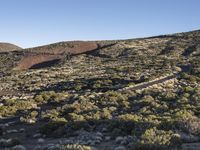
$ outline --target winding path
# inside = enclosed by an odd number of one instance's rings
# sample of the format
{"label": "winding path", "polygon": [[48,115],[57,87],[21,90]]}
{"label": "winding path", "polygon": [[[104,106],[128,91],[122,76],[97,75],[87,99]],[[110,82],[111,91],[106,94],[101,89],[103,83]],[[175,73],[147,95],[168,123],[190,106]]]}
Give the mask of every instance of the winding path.
{"label": "winding path", "polygon": [[171,75],[160,78],[156,80],[151,81],[139,84],[140,85],[136,85],[128,87],[123,88],[118,90],[118,91],[133,90],[141,90],[154,85],[157,84],[163,83],[169,80],[174,79],[178,76],[179,73],[177,73],[172,75]]}

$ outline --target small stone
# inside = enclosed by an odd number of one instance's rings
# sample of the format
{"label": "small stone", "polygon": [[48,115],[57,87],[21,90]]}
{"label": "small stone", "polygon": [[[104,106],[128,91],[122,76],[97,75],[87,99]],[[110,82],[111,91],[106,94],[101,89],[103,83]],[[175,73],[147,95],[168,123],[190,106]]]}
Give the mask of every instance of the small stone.
{"label": "small stone", "polygon": [[88,141],[88,144],[91,146],[95,146],[95,141],[90,141],[92,140]]}
{"label": "small stone", "polygon": [[[7,123],[3,124],[0,124],[0,128],[4,128],[9,126],[9,124]],[[0,119],[1,119],[1,118],[0,117]]]}
{"label": "small stone", "polygon": [[41,136],[44,138],[46,138],[46,135],[44,134]]}
{"label": "small stone", "polygon": [[91,150],[99,150],[97,148],[90,146]]}
{"label": "small stone", "polygon": [[102,140],[100,140],[96,139],[95,142],[96,144],[100,144]]}
{"label": "small stone", "polygon": [[110,136],[106,136],[105,139],[105,141],[110,141],[111,139],[111,137]]}
{"label": "small stone", "polygon": [[24,127],[23,129],[22,127],[19,131],[20,133],[21,131],[21,133],[25,131]]}
{"label": "small stone", "polygon": [[19,132],[15,129],[11,130],[7,130],[8,135],[9,134],[11,133],[15,133]]}
{"label": "small stone", "polygon": [[59,146],[60,145],[52,145],[48,147],[47,146],[47,150],[56,150],[60,149]]}
{"label": "small stone", "polygon": [[0,139],[0,145],[3,146],[7,146],[7,140],[5,139]]}
{"label": "small stone", "polygon": [[102,137],[98,136],[96,136],[95,139],[101,141],[102,141]]}
{"label": "small stone", "polygon": [[56,145],[51,143],[49,145],[48,143],[46,147],[51,147]]}
{"label": "small stone", "polygon": [[91,145],[89,144],[92,143],[91,139],[90,141],[89,139],[87,142],[87,145]]}
{"label": "small stone", "polygon": [[122,146],[123,145],[127,145],[132,142],[137,140],[136,139],[134,136],[125,136],[123,140],[124,141],[121,141]]}
{"label": "small stone", "polygon": [[65,140],[64,143],[67,144],[72,144],[73,142],[74,141],[67,139],[69,140]]}
{"label": "small stone", "polygon": [[40,143],[44,143],[45,140],[43,138],[39,138],[38,141]]}
{"label": "small stone", "polygon": [[103,132],[107,132],[108,131],[107,128],[103,128],[102,131]]}
{"label": "small stone", "polygon": [[26,150],[26,148],[22,145],[18,145],[14,146],[11,150]]}
{"label": "small stone", "polygon": [[34,150],[42,150],[42,147],[39,145],[35,147]]}
{"label": "small stone", "polygon": [[7,141],[7,145],[9,146],[13,146],[21,144],[20,143],[18,139],[8,139]]}
{"label": "small stone", "polygon": [[103,134],[101,132],[97,132],[96,135],[97,136],[103,137]]}
{"label": "small stone", "polygon": [[43,136],[39,133],[35,134],[34,133],[33,138],[39,138]]}
{"label": "small stone", "polygon": [[29,119],[28,118],[27,123],[32,124],[36,122],[37,121],[33,119]]}
{"label": "small stone", "polygon": [[119,146],[114,149],[115,150],[125,150],[127,149],[123,146]]}
{"label": "small stone", "polygon": [[117,137],[116,137],[115,141],[118,145],[120,143],[125,139],[123,137],[119,136]]}
{"label": "small stone", "polygon": [[13,125],[15,125],[16,122],[14,121],[10,121],[12,122],[8,122],[8,126]]}

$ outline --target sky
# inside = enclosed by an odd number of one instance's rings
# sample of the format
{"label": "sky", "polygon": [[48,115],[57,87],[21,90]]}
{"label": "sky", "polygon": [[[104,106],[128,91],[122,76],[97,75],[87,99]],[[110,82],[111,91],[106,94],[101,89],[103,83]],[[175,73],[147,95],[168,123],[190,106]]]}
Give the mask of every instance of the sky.
{"label": "sky", "polygon": [[100,40],[123,39],[128,39],[158,35],[196,30],[200,29],[200,0],[0,0],[0,42],[7,42],[15,44],[24,48],[38,46],[61,41],[82,40]]}

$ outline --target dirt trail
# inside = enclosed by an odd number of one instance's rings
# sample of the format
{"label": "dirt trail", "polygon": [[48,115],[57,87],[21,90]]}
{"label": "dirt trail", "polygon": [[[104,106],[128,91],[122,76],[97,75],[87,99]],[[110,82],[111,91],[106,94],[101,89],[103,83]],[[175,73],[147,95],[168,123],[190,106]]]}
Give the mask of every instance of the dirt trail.
{"label": "dirt trail", "polygon": [[165,82],[169,80],[174,79],[176,78],[178,74],[172,74],[174,75],[170,75],[160,79],[147,82],[139,85],[135,85],[134,87],[126,87],[118,90],[118,91],[133,90],[141,90],[145,88],[147,88],[156,84],[164,83]]}

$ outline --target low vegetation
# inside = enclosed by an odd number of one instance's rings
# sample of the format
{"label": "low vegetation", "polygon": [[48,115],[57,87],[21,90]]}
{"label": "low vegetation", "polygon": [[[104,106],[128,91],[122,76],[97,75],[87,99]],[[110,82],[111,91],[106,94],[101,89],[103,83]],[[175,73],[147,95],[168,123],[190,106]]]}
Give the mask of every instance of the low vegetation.
{"label": "low vegetation", "polygon": [[[200,93],[199,32],[184,33],[177,35],[135,40],[117,41],[108,41],[96,42],[100,47],[91,52],[74,56],[70,58],[64,58],[61,63],[45,68],[19,71],[10,69],[25,55],[21,53],[0,54],[0,73],[2,72],[0,80],[0,116],[2,123],[0,123],[0,134],[2,138],[0,141],[0,148],[15,148],[22,146],[29,148],[51,149],[74,149],[87,150],[96,148],[99,149],[134,149],[139,150],[150,149],[154,150],[158,149],[182,149],[185,143],[198,143],[200,135]],[[17,142],[11,143],[10,140],[18,138]],[[73,44],[68,46],[73,48]]]}

